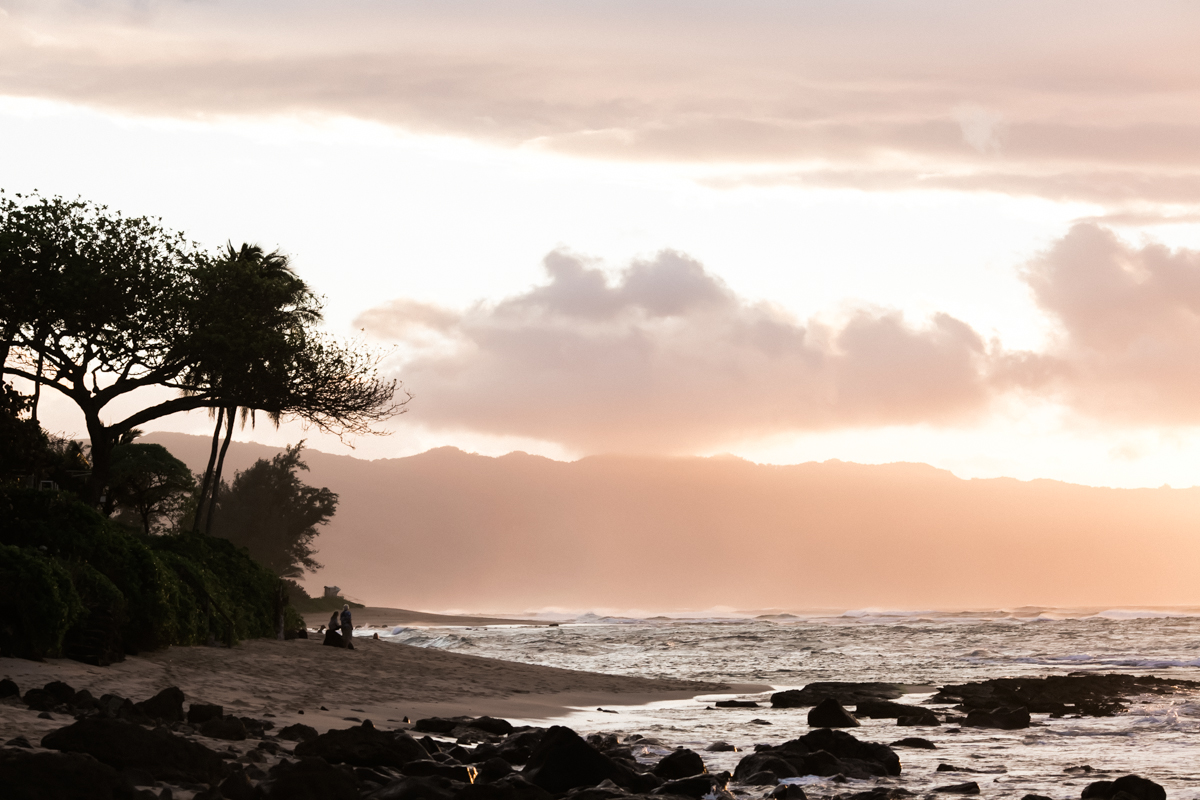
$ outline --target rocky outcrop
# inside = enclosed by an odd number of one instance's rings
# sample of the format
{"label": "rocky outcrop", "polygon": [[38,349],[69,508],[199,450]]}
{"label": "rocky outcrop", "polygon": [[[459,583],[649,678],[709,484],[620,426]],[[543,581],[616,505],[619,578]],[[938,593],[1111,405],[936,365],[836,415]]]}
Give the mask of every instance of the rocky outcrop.
{"label": "rocky outcrop", "polygon": [[966,711],[1024,707],[1031,712],[1055,715],[1079,714],[1089,716],[1111,716],[1125,710],[1124,698],[1137,694],[1168,694],[1184,689],[1200,688],[1200,682],[1120,674],[1098,674],[1019,678],[1002,678],[964,684],[943,686],[928,702],[957,704],[959,709]]}
{"label": "rocky outcrop", "polygon": [[898,684],[875,682],[850,682],[831,681],[810,683],[801,689],[778,692],[771,695],[771,707],[776,708],[797,708],[815,706],[829,697],[843,705],[853,705],[872,700],[889,700],[901,697],[905,692],[905,688]]}
{"label": "rocky outcrop", "polygon": [[538,745],[534,748],[522,773],[530,782],[552,793],[562,793],[578,787],[595,786],[603,781],[608,780],[625,789],[636,792],[651,791],[661,782],[655,776],[636,772],[625,765],[618,763],[585,741],[569,728],[554,726],[547,730]]}
{"label": "rocky outcrop", "polygon": [[183,708],[185,697],[183,691],[176,687],[167,687],[148,700],[136,703],[134,707],[142,714],[151,719],[166,722],[176,722],[185,720]]}
{"label": "rocky outcrop", "polygon": [[295,746],[295,755],[304,758],[320,758],[331,764],[345,764],[364,767],[386,767],[399,768],[410,762],[429,758],[426,750],[410,736],[402,732],[386,732],[378,730],[368,721],[359,726],[340,730],[332,730]]}
{"label": "rocky outcrop", "polygon": [[707,771],[703,760],[699,754],[687,748],[680,748],[662,758],[652,771],[655,775],[668,781],[680,779],[701,774]]}
{"label": "rocky outcrop", "polygon": [[1130,774],[1112,781],[1098,781],[1088,785],[1082,792],[1081,797],[1085,800],[1115,800],[1119,794],[1123,794],[1134,800],[1166,800],[1166,793],[1164,788],[1153,781],[1134,774]]}
{"label": "rocky outcrop", "polygon": [[97,717],[85,717],[69,726],[49,733],[42,740],[41,747],[71,753],[85,753],[117,770],[134,769],[144,770],[159,780],[178,780],[209,783],[219,780],[228,772],[228,767],[217,753],[198,743],[174,734],[163,728],[151,730],[124,721]]}
{"label": "rocky outcrop", "polygon": [[928,725],[935,726],[941,724],[940,720],[932,710],[922,706],[916,706],[884,700],[870,700],[857,704],[853,715],[857,718],[887,719],[897,719],[901,725]]}
{"label": "rocky outcrop", "polygon": [[971,710],[963,724],[972,727],[994,728],[1008,730],[1028,728],[1031,723],[1031,718],[1028,708],[997,708],[989,710]]}
{"label": "rocky outcrop", "polygon": [[810,726],[821,728],[838,728],[859,727],[860,723],[842,705],[832,698],[827,698],[808,712],[807,721]]}
{"label": "rocky outcrop", "polygon": [[88,755],[77,753],[54,753],[0,748],[0,794],[7,800],[134,800],[138,792],[118,771]]}
{"label": "rocky outcrop", "polygon": [[900,775],[901,769],[900,759],[889,746],[862,741],[841,730],[821,729],[774,747],[759,748],[757,752],[744,757],[735,769],[734,778],[739,781],[759,772],[768,771],[780,778],[809,775],[828,776],[840,774],[853,778],[864,778]]}

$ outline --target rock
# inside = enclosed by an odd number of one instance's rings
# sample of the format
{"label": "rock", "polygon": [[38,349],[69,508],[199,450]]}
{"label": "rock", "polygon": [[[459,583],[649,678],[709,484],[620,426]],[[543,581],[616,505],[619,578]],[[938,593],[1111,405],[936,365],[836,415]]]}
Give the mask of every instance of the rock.
{"label": "rock", "polygon": [[870,718],[874,719],[889,718],[897,719],[901,725],[941,725],[940,721],[932,710],[924,707],[905,704],[884,700],[870,700],[857,704],[854,714],[856,718]]}
{"label": "rock", "polygon": [[807,800],[807,796],[802,787],[795,784],[780,784],[771,792],[770,797],[780,800]]}
{"label": "rock", "polygon": [[728,772],[699,775],[676,780],[668,781],[652,791],[651,795],[662,795],[688,797],[698,800],[706,796],[723,793],[730,777]]}
{"label": "rock", "polygon": [[9,678],[0,679],[0,699],[11,697],[20,697],[20,693],[18,685]]}
{"label": "rock", "polygon": [[698,775],[707,771],[702,758],[692,750],[685,748],[680,748],[669,754],[659,761],[652,771],[656,775],[668,781]]}
{"label": "rock", "polygon": [[31,710],[43,712],[47,712],[52,710],[60,704],[54,695],[43,689],[29,689],[22,698],[22,699]]}
{"label": "rock", "polygon": [[152,720],[147,717],[128,699],[113,694],[104,694],[98,702],[97,707],[101,715],[107,718],[118,719],[139,724],[152,724]]}
{"label": "rock", "polygon": [[115,769],[140,768],[147,770],[158,780],[212,783],[223,778],[229,769],[218,754],[208,748],[163,729],[149,730],[128,722],[98,717],[85,717],[68,726],[47,734],[41,741],[42,747],[65,752],[86,753]]}
{"label": "rock", "polygon": [[860,723],[842,705],[832,698],[827,698],[809,711],[807,718],[808,723],[811,727],[826,728],[860,727]]}
{"label": "rock", "polygon": [[980,710],[971,710],[963,724],[970,727],[976,727],[993,728],[1009,730],[1021,729],[1029,727],[1031,720],[1029,709],[1023,708],[996,708],[988,711]]}
{"label": "rock", "polygon": [[457,764],[444,764],[434,760],[422,759],[409,762],[399,769],[404,775],[412,777],[442,777],[462,783],[469,783],[473,782],[476,772],[475,768]]}
{"label": "rock", "polygon": [[213,719],[219,719],[223,717],[223,706],[212,704],[198,704],[192,703],[189,707],[186,718],[188,723],[194,725],[198,725],[209,721]]}
{"label": "rock", "polygon": [[1096,798],[1103,800],[1115,799],[1117,795],[1122,793],[1138,800],[1165,800],[1166,793],[1164,788],[1153,781],[1131,774],[1112,781],[1098,781],[1088,785],[1082,792],[1081,797],[1085,799]]}
{"label": "rock", "polygon": [[4,744],[9,747],[18,747],[28,749],[32,749],[32,745],[26,737],[22,735],[18,735]]}
{"label": "rock", "polygon": [[258,796],[245,771],[237,771],[225,779],[219,786],[220,792],[225,800],[258,800]]}
{"label": "rock", "polygon": [[271,770],[269,779],[259,785],[258,790],[270,800],[358,800],[359,796],[355,777],[347,769],[335,767],[320,758],[302,758],[296,763],[282,762]]}
{"label": "rock", "polygon": [[896,722],[900,726],[941,726],[941,721],[932,710],[926,709],[918,709],[918,714],[906,716],[898,717]]}
{"label": "rock", "polygon": [[247,739],[247,731],[243,722],[238,717],[222,717],[210,719],[199,726],[199,731],[201,735],[211,738],[233,741],[241,741]]}
{"label": "rock", "polygon": [[999,707],[1024,707],[1034,713],[1064,714],[1075,713],[1093,716],[1110,716],[1124,710],[1123,700],[1131,695],[1146,694],[1167,694],[1181,690],[1199,688],[1200,683],[1185,680],[1120,674],[1087,674],[1083,675],[1060,675],[1041,678],[1001,678],[966,684],[944,686],[928,701],[934,703],[958,703],[965,711],[993,709]]}
{"label": "rock", "polygon": [[949,794],[976,795],[980,794],[980,789],[977,782],[972,781],[964,783],[937,787],[932,790],[935,793]]}
{"label": "rock", "polygon": [[135,800],[137,791],[118,771],[88,755],[76,753],[27,752],[23,750],[0,749],[0,782],[5,800]]}
{"label": "rock", "polygon": [[168,687],[148,700],[135,704],[135,708],[140,712],[151,719],[170,722],[185,721],[183,706],[185,697],[183,691],[176,687]]}
{"label": "rock", "polygon": [[[462,787],[455,796],[454,800],[551,800],[551,795],[544,790],[528,782],[520,774],[512,774],[491,784],[476,783]],[[584,790],[571,796],[572,800],[586,800],[584,793],[597,790]]]}
{"label": "rock", "polygon": [[561,726],[549,728],[531,754],[522,773],[530,782],[552,793],[561,793],[577,787],[594,786],[608,778],[623,788],[639,791],[653,789],[659,782],[652,776],[640,775],[628,767],[617,763],[586,742],[571,729]]}
{"label": "rock", "polygon": [[770,752],[755,752],[747,755],[740,760],[734,772],[734,780],[740,783],[747,783],[750,775],[758,775],[764,772],[769,773],[777,779],[799,777],[799,772],[790,762]]}
{"label": "rock", "polygon": [[466,723],[467,727],[474,728],[493,735],[506,736],[514,732],[514,727],[507,720],[494,718],[486,716],[483,716]]}
{"label": "rock", "polygon": [[753,786],[774,786],[779,784],[780,780],[773,772],[767,771],[762,771],[751,775],[742,780],[741,783]]}
{"label": "rock", "polygon": [[1022,800],[1051,800],[1051,798],[1045,796],[1033,794],[1028,794],[1023,796]]}
{"label": "rock", "polygon": [[706,752],[736,752],[737,748],[733,745],[723,740],[719,740],[712,743],[705,748]]}
{"label": "rock", "polygon": [[413,730],[420,732],[442,734],[442,735],[451,734],[456,728],[464,726],[461,720],[434,717],[417,720],[413,725]]}
{"label": "rock", "polygon": [[715,701],[714,706],[718,708],[758,708],[760,703],[752,701],[726,700],[724,701]]}
{"label": "rock", "polygon": [[907,737],[892,743],[890,747],[896,748],[896,747],[916,749],[926,749],[930,750],[937,749],[936,745],[932,742],[926,739],[918,737]]}
{"label": "rock", "polygon": [[[813,731],[800,738],[772,747],[756,747],[756,753],[742,759],[734,775],[738,780],[760,771],[767,770],[782,778],[808,775],[831,776],[839,774],[854,778],[863,778],[899,775],[901,770],[899,757],[886,745],[861,741],[844,731],[825,728]],[[785,763],[785,768],[775,762],[767,762],[766,758],[775,758]]]}
{"label": "rock", "polygon": [[795,708],[816,706],[824,699],[831,698],[844,705],[858,704],[870,700],[886,700],[898,698],[904,695],[905,687],[898,684],[871,682],[849,682],[832,681],[811,683],[800,689],[774,693],[771,697],[771,705],[775,708]]}
{"label": "rock", "polygon": [[308,741],[317,737],[318,733],[314,727],[299,723],[283,727],[277,734],[279,738],[291,741]]}
{"label": "rock", "polygon": [[294,749],[297,757],[319,757],[332,764],[348,764],[353,766],[402,768],[406,763],[429,758],[426,750],[409,735],[399,732],[390,733],[377,730],[369,722],[362,725],[340,730],[331,730],[310,740],[299,743]]}
{"label": "rock", "polygon": [[461,792],[470,787],[460,785],[443,778],[429,778],[406,777],[393,781],[366,796],[370,800],[454,800],[459,797]]}
{"label": "rock", "polygon": [[508,762],[498,756],[489,758],[478,764],[478,779],[487,782],[493,782],[513,773],[513,768]]}

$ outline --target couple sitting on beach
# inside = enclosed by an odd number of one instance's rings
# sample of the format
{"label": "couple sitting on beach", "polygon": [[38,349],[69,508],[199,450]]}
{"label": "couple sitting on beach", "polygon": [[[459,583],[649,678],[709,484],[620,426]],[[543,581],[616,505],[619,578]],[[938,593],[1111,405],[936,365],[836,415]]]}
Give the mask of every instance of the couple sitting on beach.
{"label": "couple sitting on beach", "polygon": [[351,612],[347,603],[339,614],[336,610],[332,614],[323,644],[331,646],[337,646],[352,649],[353,628]]}

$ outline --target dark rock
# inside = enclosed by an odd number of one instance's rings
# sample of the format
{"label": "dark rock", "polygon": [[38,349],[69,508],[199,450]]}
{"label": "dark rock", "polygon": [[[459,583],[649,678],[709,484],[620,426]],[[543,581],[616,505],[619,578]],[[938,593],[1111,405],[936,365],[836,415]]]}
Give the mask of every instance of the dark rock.
{"label": "dark rock", "polygon": [[890,747],[896,748],[896,747],[916,749],[926,749],[930,750],[937,749],[936,745],[932,742],[926,739],[918,737],[907,737],[892,743]]}
{"label": "dark rock", "polygon": [[488,759],[478,764],[478,779],[487,782],[492,782],[513,773],[513,767],[505,760],[497,756]]}
{"label": "dark rock", "polygon": [[807,796],[800,785],[792,784],[780,784],[771,792],[770,796],[776,800],[807,800]]}
{"label": "dark rock", "polygon": [[201,735],[211,738],[232,741],[241,741],[247,739],[247,730],[242,720],[236,717],[223,717],[210,719],[199,726],[199,731]]}
{"label": "dark rock", "polygon": [[98,710],[100,705],[98,700],[86,689],[77,692],[73,701],[73,706],[77,711],[90,710]]}
{"label": "dark rock", "polygon": [[0,787],[5,800],[135,800],[138,791],[118,771],[88,755],[76,753],[27,752],[19,749],[0,749]]}
{"label": "dark rock", "polygon": [[870,700],[886,700],[900,698],[905,692],[905,687],[898,684],[871,682],[849,682],[832,681],[811,683],[800,689],[774,693],[771,697],[771,705],[775,708],[794,708],[815,706],[825,699],[831,698],[844,705],[858,704]]}
{"label": "dark rock", "polygon": [[781,781],[773,772],[767,771],[763,771],[750,775],[740,782],[746,785],[757,786],[775,786]]}
{"label": "dark rock", "polygon": [[914,796],[912,792],[901,787],[883,787],[881,786],[865,791],[848,794],[837,795],[837,800],[897,800]]}
{"label": "dark rock", "polygon": [[726,700],[724,701],[715,701],[714,706],[718,708],[759,708],[759,702],[749,701]]}
{"label": "dark rock", "polygon": [[728,771],[714,774],[695,775],[691,777],[669,781],[654,789],[651,794],[694,798],[694,800],[699,800],[707,795],[723,792],[730,777]]}
{"label": "dark rock", "polygon": [[514,765],[521,765],[526,764],[534,749],[542,740],[546,733],[545,729],[536,728],[517,733],[508,737],[499,745],[495,755]]}
{"label": "dark rock", "polygon": [[824,728],[860,727],[860,723],[842,705],[832,698],[827,698],[809,711],[807,718],[808,724],[813,727]]}
{"label": "dark rock", "polygon": [[299,723],[283,727],[277,734],[279,738],[291,741],[308,741],[317,737],[319,732],[313,727]]}
{"label": "dark rock", "polygon": [[404,775],[414,777],[442,777],[463,783],[469,783],[473,782],[476,772],[475,768],[459,764],[455,765],[445,764],[429,759],[423,759],[408,762],[399,769]]}
{"label": "dark rock", "polygon": [[430,778],[404,777],[391,782],[367,795],[368,800],[453,800],[467,787],[443,778]]}
{"label": "dark rock", "polygon": [[997,708],[990,710],[973,710],[969,712],[967,718],[963,724],[970,727],[976,727],[993,728],[1009,730],[1021,729],[1029,727],[1031,720],[1029,709],[1023,708]]}
{"label": "dark rock", "polygon": [[221,795],[227,800],[258,800],[258,796],[245,771],[239,771],[232,774],[223,781],[219,787]]}
{"label": "dark rock", "polygon": [[185,697],[183,691],[176,687],[168,687],[148,700],[135,704],[135,708],[146,716],[152,719],[170,722],[181,721],[185,719],[183,705]]}
{"label": "dark rock", "polygon": [[507,720],[494,718],[486,716],[483,716],[466,723],[467,727],[474,728],[493,735],[506,736],[514,732],[514,727]]}
{"label": "dark rock", "polygon": [[52,696],[58,705],[62,705],[69,706],[73,705],[77,693],[74,688],[62,681],[52,681],[44,686],[42,690]]}
{"label": "dark rock", "polygon": [[29,749],[32,749],[32,745],[26,737],[22,735],[18,735],[4,744],[10,747],[17,747]]}
{"label": "dark rock", "polygon": [[719,740],[712,743],[705,748],[706,752],[736,752],[737,748],[733,745],[723,740]]}
{"label": "dark rock", "polygon": [[272,769],[268,780],[259,785],[258,789],[268,800],[358,800],[359,796],[355,778],[349,770],[332,766],[321,758],[302,758],[297,763],[283,762]]}
{"label": "dark rock", "polygon": [[221,719],[224,715],[222,706],[213,704],[196,704],[194,703],[189,706],[186,719],[189,724],[198,725],[209,721],[213,719]]}
{"label": "dark rock", "polygon": [[1102,800],[1115,800],[1119,794],[1125,794],[1137,800],[1165,800],[1166,793],[1164,788],[1153,781],[1131,774],[1112,781],[1098,781],[1087,786],[1083,791],[1081,797],[1087,800],[1091,798],[1098,798]]}
{"label": "dark rock", "polygon": [[22,699],[31,710],[44,712],[52,710],[61,704],[54,695],[43,689],[29,689],[22,698]]}
{"label": "dark rock", "polygon": [[333,764],[345,763],[354,766],[400,768],[412,761],[428,759],[427,751],[409,735],[399,732],[390,733],[381,731],[365,723],[363,725],[340,730],[332,730],[295,746],[295,754],[300,757],[319,757]]}
{"label": "dark rock", "polygon": [[937,787],[933,789],[933,793],[972,795],[976,795],[980,794],[980,789],[977,782],[972,781],[964,783]]}
{"label": "dark rock", "polygon": [[152,724],[152,720],[147,717],[128,699],[112,694],[105,694],[99,699],[97,708],[101,715],[106,718],[122,720],[139,724]]}
{"label": "dark rock", "polygon": [[1033,794],[1028,794],[1023,796],[1022,800],[1051,800],[1051,798],[1045,796]]}
{"label": "dark rock", "polygon": [[1024,707],[1034,713],[1066,714],[1075,713],[1091,716],[1110,716],[1124,710],[1123,700],[1131,695],[1146,694],[1167,694],[1184,689],[1200,688],[1200,682],[1121,674],[1073,674],[1034,678],[1001,678],[967,684],[943,686],[928,702],[960,704],[963,710],[988,710],[1000,707]]}
{"label": "dark rock", "polygon": [[640,775],[628,767],[619,764],[590,745],[570,729],[562,726],[554,726],[548,729],[528,759],[523,774],[529,781],[551,793],[561,793],[577,787],[593,786],[608,778],[623,788],[639,791],[651,789],[659,782],[652,776]]}
{"label": "dark rock", "polygon": [[771,752],[755,752],[747,755],[740,760],[734,772],[734,779],[740,783],[746,783],[749,777],[764,772],[768,772],[779,778],[799,777],[799,772],[790,762]]}
{"label": "dark rock", "polygon": [[208,748],[163,729],[149,730],[128,722],[97,717],[85,717],[71,725],[49,733],[41,740],[42,747],[67,752],[86,753],[118,770],[134,767],[146,769],[158,780],[181,780],[210,783],[223,778],[229,769],[219,755]]}
{"label": "dark rock", "polygon": [[139,768],[127,768],[120,773],[128,782],[134,786],[154,786],[156,781],[153,775],[147,770]]}
{"label": "dark rock", "polygon": [[420,732],[441,734],[444,735],[452,733],[455,729],[462,726],[462,722],[458,720],[434,717],[417,720],[413,725],[413,730]]}
{"label": "dark rock", "polygon": [[4,679],[0,679],[0,699],[16,696],[16,697],[20,697],[20,693],[18,685],[10,679],[6,678]]}
{"label": "dark rock", "polygon": [[706,768],[702,758],[691,749],[681,748],[665,756],[653,769],[654,774],[668,781],[698,775],[705,772]]}
{"label": "dark rock", "polygon": [[[551,795],[539,787],[528,782],[521,775],[513,773],[491,784],[476,783],[462,787],[455,796],[454,800],[551,800]],[[572,795],[572,800],[586,800]],[[582,790],[586,792],[596,790]]]}
{"label": "dark rock", "polygon": [[927,709],[918,709],[919,713],[914,715],[904,716],[897,718],[897,724],[900,726],[919,726],[923,727],[936,726],[940,726],[942,723],[935,713]]}

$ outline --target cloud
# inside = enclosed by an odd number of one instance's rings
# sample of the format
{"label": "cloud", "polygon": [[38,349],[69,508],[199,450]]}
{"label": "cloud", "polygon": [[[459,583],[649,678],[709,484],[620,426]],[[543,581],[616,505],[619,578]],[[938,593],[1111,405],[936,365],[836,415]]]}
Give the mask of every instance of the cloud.
{"label": "cloud", "polygon": [[1200,26],[1200,9],[1171,4],[1036,5],[1018,1],[1001,5],[909,2],[867,15],[841,2],[706,4],[566,4],[551,2],[357,4],[334,10],[317,0],[253,2],[10,2],[0,24],[0,94],[50,98],[139,114],[200,118],[279,115],[352,116],[410,130],[607,159],[764,165],[804,166],[804,175],[860,188],[887,188],[901,178],[911,186],[1091,199],[1130,197],[1169,202],[1200,203],[1200,68],[1189,32]]}
{"label": "cloud", "polygon": [[[799,321],[768,303],[748,302],[688,256],[669,250],[610,274],[596,263],[562,250],[546,256],[547,283],[496,303],[475,305],[448,324],[449,315],[400,302],[369,310],[355,322],[371,335],[401,341],[409,355],[400,372],[415,395],[413,413],[426,425],[555,441],[582,452],[687,452],[787,430],[960,421],[982,412],[990,401],[989,346],[968,324],[939,313],[917,327],[892,310],[857,309],[841,325]],[[454,346],[427,350],[420,332],[426,321]]]}
{"label": "cloud", "polygon": [[1048,354],[1058,365],[1055,382],[1073,408],[1088,415],[1125,424],[1171,425],[1200,424],[1200,250],[1172,249],[1155,242],[1138,247],[1122,241],[1110,230],[1093,223],[1081,223],[1028,265],[1024,275],[1040,308],[1058,324],[1058,336]]}

